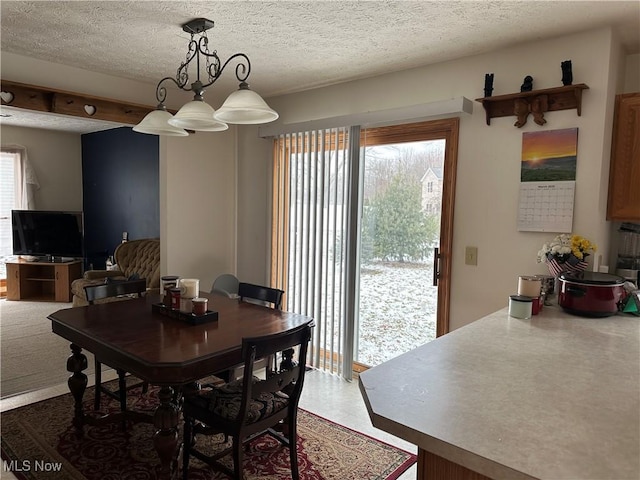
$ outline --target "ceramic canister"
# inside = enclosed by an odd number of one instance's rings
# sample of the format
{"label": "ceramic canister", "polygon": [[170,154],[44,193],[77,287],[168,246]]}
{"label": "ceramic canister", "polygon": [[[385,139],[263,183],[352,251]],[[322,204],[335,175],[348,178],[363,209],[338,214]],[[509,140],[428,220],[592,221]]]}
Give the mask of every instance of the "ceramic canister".
{"label": "ceramic canister", "polygon": [[509,316],[516,318],[523,319],[527,319],[531,318],[532,314],[532,308],[533,298],[531,297],[519,295],[511,295],[509,302]]}

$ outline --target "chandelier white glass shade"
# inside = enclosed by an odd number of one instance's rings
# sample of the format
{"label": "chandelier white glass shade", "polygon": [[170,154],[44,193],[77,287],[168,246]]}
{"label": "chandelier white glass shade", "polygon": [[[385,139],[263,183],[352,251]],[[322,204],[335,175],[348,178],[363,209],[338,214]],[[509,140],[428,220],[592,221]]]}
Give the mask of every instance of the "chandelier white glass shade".
{"label": "chandelier white glass shade", "polygon": [[239,124],[257,124],[270,122],[278,119],[278,114],[268,106],[266,102],[256,93],[249,89],[247,82],[241,82],[238,90],[230,94],[223,104],[213,116],[217,119],[224,122]]}
{"label": "chandelier white glass shade", "polygon": [[167,111],[163,104],[159,104],[156,110],[155,110],[146,115],[140,123],[133,127],[133,131],[140,133],[171,136],[187,136],[189,135],[187,131],[181,128],[176,127],[168,123],[170,119],[173,119],[173,115]]}
{"label": "chandelier white glass shade", "polygon": [[174,116],[167,120],[169,125],[183,129],[187,129],[205,131],[222,131],[228,129],[228,124],[218,121],[214,118],[215,110],[203,100],[194,99],[183,106]]}
{"label": "chandelier white glass shade", "polygon": [[[261,124],[276,120],[278,116],[256,92],[250,90],[247,82],[251,69],[249,58],[243,53],[237,53],[228,58],[223,65],[215,50],[211,52],[208,47],[206,31],[214,26],[214,21],[202,18],[198,18],[186,23],[182,27],[184,31],[191,34],[186,60],[179,67],[175,77],[166,77],[160,80],[156,89],[156,97],[159,103],[157,109],[145,116],[141,122],[132,129],[137,132],[159,135],[188,136],[187,130],[200,131],[222,131],[228,128],[228,124]],[[230,61],[236,61],[235,76],[240,83],[239,89],[231,94],[217,112],[205,102],[203,96],[205,89],[217,81]],[[167,93],[163,83],[170,80],[181,90],[194,92],[194,99],[183,106],[174,116],[166,110],[165,102]],[[190,83],[188,66],[195,58],[196,80]],[[200,79],[201,55],[206,73],[206,84]]]}

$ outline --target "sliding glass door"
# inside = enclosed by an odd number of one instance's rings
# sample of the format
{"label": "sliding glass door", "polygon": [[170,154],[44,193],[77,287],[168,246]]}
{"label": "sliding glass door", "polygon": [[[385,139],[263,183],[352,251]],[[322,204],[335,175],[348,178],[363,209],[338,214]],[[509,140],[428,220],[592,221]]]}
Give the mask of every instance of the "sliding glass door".
{"label": "sliding glass door", "polygon": [[444,140],[364,145],[364,158],[362,200],[362,217],[359,256],[358,309],[356,316],[355,361],[361,365],[374,366],[436,338],[437,312],[437,287],[433,283],[434,248],[439,246],[445,144]]}
{"label": "sliding glass door", "polygon": [[[271,285],[286,291],[284,308],[314,317],[316,324],[311,352],[312,365],[351,379],[352,371],[376,364],[429,341],[448,330],[448,294],[458,119],[367,129],[355,127],[283,135],[274,142]],[[434,247],[439,247],[440,255],[434,256]]]}

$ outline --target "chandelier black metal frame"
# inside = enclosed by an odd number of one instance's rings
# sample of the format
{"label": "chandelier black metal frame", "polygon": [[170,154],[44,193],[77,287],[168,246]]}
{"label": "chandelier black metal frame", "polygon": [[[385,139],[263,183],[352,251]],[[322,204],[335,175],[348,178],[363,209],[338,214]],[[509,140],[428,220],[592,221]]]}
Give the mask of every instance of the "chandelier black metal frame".
{"label": "chandelier black metal frame", "polygon": [[[185,60],[178,67],[175,77],[168,76],[161,79],[156,88],[156,98],[159,106],[134,127],[134,131],[159,135],[188,135],[187,130],[216,131],[227,130],[228,123],[243,124],[259,124],[276,120],[278,116],[257,93],[249,89],[247,80],[251,72],[251,62],[245,53],[237,53],[231,56],[223,63],[215,50],[209,50],[209,41],[206,32],[214,26],[214,21],[204,18],[197,18],[182,25],[183,30],[191,35]],[[239,89],[229,96],[217,112],[205,102],[203,96],[205,89],[215,83],[221,76],[231,62],[238,62],[235,67],[235,75],[239,82]],[[181,90],[194,92],[194,100],[184,105],[173,117],[166,109],[167,88],[163,85],[169,81]],[[196,80],[190,83],[189,67],[195,61]],[[203,68],[206,74],[206,83],[200,78]]]}

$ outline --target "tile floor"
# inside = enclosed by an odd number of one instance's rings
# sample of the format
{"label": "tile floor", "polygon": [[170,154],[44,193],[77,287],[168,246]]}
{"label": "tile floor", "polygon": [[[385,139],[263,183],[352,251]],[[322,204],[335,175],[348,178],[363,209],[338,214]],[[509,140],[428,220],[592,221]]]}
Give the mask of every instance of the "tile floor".
{"label": "tile floor", "polygon": [[[335,376],[318,371],[309,371],[306,377],[300,407],[338,423],[413,453],[417,452],[416,447],[372,426],[356,380],[350,383]],[[69,392],[66,383],[61,385],[0,400],[0,412]],[[415,464],[400,477],[399,480],[415,479],[418,474]],[[0,471],[0,479],[12,480],[17,478],[9,472]],[[103,372],[103,382],[117,377],[114,371]],[[93,379],[89,374],[89,384],[93,384]]]}

